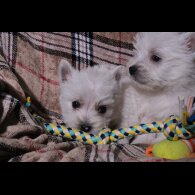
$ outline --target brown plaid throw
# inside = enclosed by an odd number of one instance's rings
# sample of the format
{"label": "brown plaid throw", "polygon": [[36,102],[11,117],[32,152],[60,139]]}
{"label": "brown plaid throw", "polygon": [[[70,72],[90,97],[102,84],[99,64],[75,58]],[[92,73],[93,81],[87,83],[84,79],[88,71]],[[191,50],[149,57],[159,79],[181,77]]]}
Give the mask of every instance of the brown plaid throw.
{"label": "brown plaid throw", "polygon": [[[61,122],[61,114],[58,103],[59,91],[59,86],[57,72],[57,68],[59,63],[62,58],[66,58],[76,69],[81,69],[101,63],[109,63],[117,65],[126,64],[130,55],[130,51],[133,47],[131,43],[134,33],[132,32],[1,32],[0,35],[0,160],[3,161],[15,162],[50,161],[70,162],[75,161],[84,162],[88,161],[93,162],[119,162],[152,161],[165,161],[164,159],[150,158],[145,157],[144,151],[146,146],[142,146],[116,143],[115,144],[99,146],[93,145],[84,145],[78,142],[72,141],[65,141],[61,138],[45,134],[45,132],[36,124],[28,110],[23,106],[27,96],[31,96],[34,111],[46,119]],[[189,159],[184,159],[184,161],[189,161]]]}

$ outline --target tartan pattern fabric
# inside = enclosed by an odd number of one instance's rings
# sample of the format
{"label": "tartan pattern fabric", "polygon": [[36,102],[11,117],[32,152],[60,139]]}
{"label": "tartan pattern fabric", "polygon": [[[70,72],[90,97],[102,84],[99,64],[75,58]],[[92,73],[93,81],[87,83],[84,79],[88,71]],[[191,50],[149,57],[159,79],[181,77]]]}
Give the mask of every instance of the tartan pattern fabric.
{"label": "tartan pattern fabric", "polygon": [[85,64],[87,68],[87,66],[92,66],[94,65],[93,60],[93,33],[91,32],[73,32],[71,33],[72,39],[72,63],[73,67],[78,67],[79,70],[83,68],[81,65],[81,64]]}
{"label": "tartan pattern fabric", "polygon": [[[0,50],[7,63],[13,71],[19,81],[20,86],[22,86],[23,93],[30,96],[32,100],[39,109],[37,111],[42,115],[46,117],[52,117],[60,119],[60,111],[58,102],[59,90],[59,85],[57,73],[57,68],[59,63],[62,58],[66,58],[76,69],[81,69],[101,63],[111,63],[117,65],[125,65],[128,61],[132,47],[131,41],[133,36],[131,32],[127,33],[117,32],[107,32],[103,33],[95,32],[19,32],[15,33],[1,33],[1,42],[2,46]],[[20,98],[25,98],[24,94]]]}
{"label": "tartan pattern fabric", "polygon": [[[43,130],[33,119],[31,115],[24,105],[27,96],[30,96],[33,102],[32,107],[37,114],[48,120],[57,122],[61,122],[61,114],[58,103],[59,91],[59,85],[57,73],[58,65],[61,59],[65,58],[77,69],[81,69],[101,63],[111,63],[117,65],[126,65],[130,56],[130,51],[133,47],[131,43],[133,38],[134,32],[0,32],[0,161],[17,162],[49,161],[62,162],[87,162],[85,161],[95,162],[99,161],[104,162],[119,162],[162,161],[166,161],[163,159],[151,158],[145,157],[144,153],[146,146],[139,146],[118,143],[100,146],[93,145],[87,146],[75,141],[67,141],[62,138],[46,134]],[[185,161],[190,161],[193,159],[185,159]]]}

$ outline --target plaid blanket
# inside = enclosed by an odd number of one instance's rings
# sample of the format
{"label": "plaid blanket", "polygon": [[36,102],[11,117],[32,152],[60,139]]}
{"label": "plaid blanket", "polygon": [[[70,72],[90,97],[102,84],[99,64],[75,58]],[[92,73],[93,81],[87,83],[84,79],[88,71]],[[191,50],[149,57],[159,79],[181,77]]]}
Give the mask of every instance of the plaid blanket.
{"label": "plaid blanket", "polygon": [[[59,137],[48,135],[41,127],[37,125],[28,109],[24,105],[27,96],[31,97],[33,104],[32,106],[35,112],[50,122],[62,122],[61,111],[58,103],[59,93],[59,86],[57,72],[57,67],[61,59],[65,58],[78,70],[101,63],[120,65],[121,64],[125,65],[129,59],[130,51],[133,47],[131,43],[133,38],[134,32],[1,32],[0,35],[0,161],[17,162],[49,161],[62,162],[155,162],[159,161],[163,162],[168,160],[156,158],[146,158],[145,151],[146,146],[115,143],[100,146],[94,145],[83,145],[82,143],[74,141],[66,141]],[[184,161],[193,161],[193,159],[181,159]]]}

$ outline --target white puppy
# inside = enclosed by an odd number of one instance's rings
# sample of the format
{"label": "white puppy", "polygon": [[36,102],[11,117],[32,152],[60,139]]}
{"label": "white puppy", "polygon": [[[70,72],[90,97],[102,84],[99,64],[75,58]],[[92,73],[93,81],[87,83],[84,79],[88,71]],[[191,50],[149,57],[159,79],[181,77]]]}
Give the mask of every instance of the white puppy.
{"label": "white puppy", "polygon": [[[129,86],[126,91],[125,95],[124,108],[122,112],[123,118],[121,125],[123,127],[127,127],[139,123],[146,123],[154,121],[163,120],[173,114],[179,114],[178,96],[182,96],[186,97],[191,95],[195,96],[195,42],[194,44],[195,33],[185,32],[187,33],[175,32],[140,32],[135,36],[134,45],[134,49],[132,52],[132,56],[128,64],[126,74],[127,72],[130,79]],[[157,134],[146,136],[138,136],[133,143],[154,143],[166,138],[162,135],[156,139]]]}
{"label": "white puppy", "polygon": [[117,67],[113,65],[98,65],[93,67],[89,67],[80,71],[74,69],[66,60],[62,60],[59,65],[60,87],[60,103],[63,119],[67,126],[72,128],[76,128],[83,131],[95,134],[100,133],[97,131],[107,127],[112,128],[116,128],[120,121],[121,116],[119,115],[121,114],[119,106],[121,106],[120,101],[120,83],[122,67],[121,66]]}

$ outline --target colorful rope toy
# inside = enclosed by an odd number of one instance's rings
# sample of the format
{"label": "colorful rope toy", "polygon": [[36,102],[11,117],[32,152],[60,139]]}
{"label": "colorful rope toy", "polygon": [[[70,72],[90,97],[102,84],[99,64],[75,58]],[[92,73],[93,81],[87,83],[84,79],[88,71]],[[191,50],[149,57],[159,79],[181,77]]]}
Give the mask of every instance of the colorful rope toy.
{"label": "colorful rope toy", "polygon": [[192,137],[192,133],[190,132],[186,129],[184,127],[177,116],[172,116],[168,118],[163,122],[155,122],[147,124],[143,124],[132,126],[128,128],[124,128],[116,129],[112,131],[111,129],[102,129],[102,131],[97,135],[95,135],[83,132],[76,129],[67,128],[62,124],[56,125],[49,123],[45,123],[44,126],[47,131],[51,134],[54,135],[59,136],[73,140],[81,141],[85,143],[86,144],[96,144],[100,145],[104,144],[108,144],[112,142],[115,142],[126,137],[132,138],[133,137],[137,135],[152,133],[156,133],[163,132],[165,136],[166,136],[168,140],[175,141],[181,139],[189,139]]}
{"label": "colorful rope toy", "polygon": [[[123,128],[112,130],[108,128],[102,129],[102,131],[97,135],[90,134],[80,130],[66,127],[65,124],[61,124],[45,123],[44,120],[38,120],[47,132],[48,133],[56,136],[60,136],[67,139],[78,141],[80,141],[86,144],[99,144],[97,145],[109,144],[113,142],[115,142],[126,137],[131,138],[137,135],[152,133],[158,133],[163,132],[165,136],[166,136],[168,140],[175,141],[181,139],[188,139],[192,138],[193,134],[192,132],[186,129],[180,120],[179,117],[175,116],[171,116],[162,122],[156,122],[145,124],[135,125],[128,128]],[[29,103],[31,99],[27,99]],[[36,115],[33,116],[37,117]],[[40,116],[39,119],[41,118]]]}

